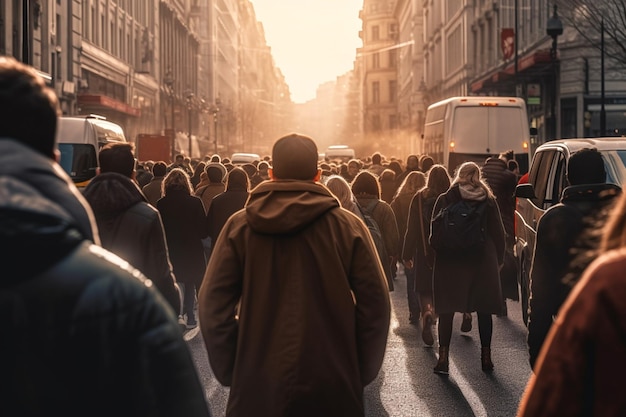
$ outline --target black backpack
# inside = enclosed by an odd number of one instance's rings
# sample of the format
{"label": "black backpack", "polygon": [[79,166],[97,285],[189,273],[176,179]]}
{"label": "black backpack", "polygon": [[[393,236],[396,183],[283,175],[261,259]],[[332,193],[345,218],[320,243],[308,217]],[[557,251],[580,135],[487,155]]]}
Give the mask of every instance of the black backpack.
{"label": "black backpack", "polygon": [[431,224],[431,232],[429,240],[432,247],[436,250],[454,250],[475,248],[484,245],[486,239],[483,221],[483,215],[487,205],[487,200],[479,202],[464,200],[460,200],[440,210],[433,218]]}

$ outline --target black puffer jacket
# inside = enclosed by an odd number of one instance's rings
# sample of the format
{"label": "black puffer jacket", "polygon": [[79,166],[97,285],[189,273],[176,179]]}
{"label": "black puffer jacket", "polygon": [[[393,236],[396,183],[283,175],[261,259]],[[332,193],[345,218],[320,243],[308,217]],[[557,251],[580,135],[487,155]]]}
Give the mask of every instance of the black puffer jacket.
{"label": "black puffer jacket", "polygon": [[[596,249],[597,243],[586,234],[587,229],[601,230],[608,211],[621,193],[620,187],[612,184],[589,184],[571,186],[564,189],[560,203],[547,210],[538,222],[535,252],[530,275],[531,281],[531,292],[529,314],[528,336],[529,358],[531,366],[534,365],[555,317],[571,290],[571,286],[564,282],[565,275],[569,272],[576,253],[581,251],[592,251]],[[577,268],[582,272],[584,265]],[[586,263],[590,263],[592,259],[588,259]]]}
{"label": "black puffer jacket", "polygon": [[[0,249],[3,271],[0,275],[0,376],[0,407],[5,415],[35,416],[52,415],[75,416],[208,416],[209,412],[189,351],[181,334],[173,311],[142,275],[116,256],[83,238],[81,228],[64,206],[43,195],[35,182],[24,181],[27,172],[7,173],[0,165]],[[46,170],[51,161],[39,160],[40,170]],[[64,191],[47,189],[45,195],[61,195]],[[70,207],[83,204],[84,200],[74,199]],[[90,213],[87,205],[82,210]]]}
{"label": "black puffer jacket", "polygon": [[111,172],[97,175],[84,190],[83,194],[93,210],[100,233],[102,246],[130,263],[152,281],[176,312],[180,311],[180,295],[172,269],[162,221],[159,213],[156,208],[149,204],[135,182],[123,175]]}

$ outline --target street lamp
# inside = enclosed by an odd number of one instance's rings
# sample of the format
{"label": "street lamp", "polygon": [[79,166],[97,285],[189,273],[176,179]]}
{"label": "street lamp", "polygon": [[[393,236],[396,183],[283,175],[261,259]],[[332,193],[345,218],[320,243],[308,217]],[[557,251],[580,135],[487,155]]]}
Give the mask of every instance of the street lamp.
{"label": "street lamp", "polygon": [[188,90],[185,97],[186,98],[186,102],[188,113],[188,140],[189,156],[191,159],[192,153],[192,114],[193,100],[195,96],[194,93]]}
{"label": "street lamp", "polygon": [[166,85],[167,93],[170,99],[171,115],[171,161],[174,162],[175,154],[175,120],[174,122],[175,115],[175,111],[174,104],[175,98],[174,85],[175,81],[173,75],[171,67],[169,67],[166,72],[163,82]]}
{"label": "street lamp", "polygon": [[213,113],[214,131],[214,153],[218,155],[218,114],[220,110],[219,106],[221,105],[221,101],[219,97],[217,97],[214,106],[212,106],[211,111]]}
{"label": "street lamp", "polygon": [[553,16],[549,18],[547,23],[546,32],[548,36],[552,37],[553,40],[550,52],[552,65],[552,75],[553,79],[552,86],[551,112],[550,117],[550,140],[556,139],[557,131],[556,105],[557,95],[558,72],[557,55],[557,39],[563,32],[563,25],[557,13],[557,5],[554,3],[553,12]]}

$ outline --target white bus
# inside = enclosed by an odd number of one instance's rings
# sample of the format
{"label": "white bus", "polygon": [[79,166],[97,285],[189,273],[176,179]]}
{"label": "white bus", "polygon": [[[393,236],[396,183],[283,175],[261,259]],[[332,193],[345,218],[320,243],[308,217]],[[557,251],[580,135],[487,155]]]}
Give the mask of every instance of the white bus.
{"label": "white bus", "polygon": [[469,96],[467,97],[452,97],[430,105],[427,110],[423,138],[423,152],[431,156],[435,162],[447,167],[451,175],[461,163],[472,160],[481,166],[489,156],[495,156],[504,151],[513,150],[522,174],[527,172],[529,164],[530,128],[524,99],[513,97]]}

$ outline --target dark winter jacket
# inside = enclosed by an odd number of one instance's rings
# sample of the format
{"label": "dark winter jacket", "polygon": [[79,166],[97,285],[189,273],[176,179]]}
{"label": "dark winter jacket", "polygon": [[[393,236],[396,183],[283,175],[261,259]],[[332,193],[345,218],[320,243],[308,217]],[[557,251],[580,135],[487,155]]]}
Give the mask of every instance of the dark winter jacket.
{"label": "dark winter jacket", "polygon": [[295,181],[272,181],[262,183],[253,190],[245,209],[234,214],[226,223],[216,243],[199,295],[200,325],[213,372],[221,383],[231,387],[226,415],[230,417],[251,416],[364,416],[363,390],[377,375],[384,356],[390,316],[390,303],[386,281],[367,228],[357,216],[339,207],[337,199],[324,187],[313,182]]}
{"label": "dark winter jacket", "polygon": [[601,228],[605,218],[597,220],[597,216],[606,216],[606,209],[612,205],[620,192],[620,188],[612,184],[590,184],[565,187],[560,203],[547,210],[538,222],[536,238],[535,253],[530,273],[531,287],[528,333],[528,343],[531,365],[533,367],[553,320],[571,289],[563,280],[568,271],[578,245],[583,244],[588,245],[590,241],[578,242],[578,238],[589,228]]}
{"label": "dark winter jacket", "polygon": [[[440,314],[447,313],[462,312],[501,313],[502,303],[502,296],[500,283],[499,270],[503,262],[505,249],[505,239],[504,230],[497,205],[494,199],[487,197],[487,206],[483,216],[483,222],[486,237],[484,246],[463,251],[449,251],[442,250],[436,251],[435,262],[433,273],[433,290],[435,311]],[[439,196],[433,210],[433,218],[444,208],[462,199],[458,185],[453,185],[447,192]]]}
{"label": "dark winter jacket", "polygon": [[213,198],[211,205],[207,214],[208,232],[213,242],[215,242],[224,225],[230,216],[244,207],[249,196],[249,192],[244,188],[239,189],[229,189]]}
{"label": "dark winter jacket", "polygon": [[225,184],[221,182],[217,183],[209,183],[206,185],[202,185],[197,188],[194,195],[200,198],[203,204],[205,214],[208,213],[212,201],[215,196],[224,192],[225,190]]}
{"label": "dark winter jacket", "polygon": [[[209,411],[190,353],[179,329],[174,313],[162,297],[142,274],[120,258],[85,239],[81,231],[86,224],[79,224],[73,214],[77,205],[85,204],[81,213],[91,212],[84,200],[71,192],[63,192],[63,187],[73,191],[65,182],[68,176],[57,166],[51,171],[52,161],[21,153],[19,160],[24,169],[7,172],[5,165],[0,164],[0,246],[3,272],[0,276],[0,326],[2,333],[0,341],[0,400],[3,415],[36,416],[58,415],[69,416],[209,416]],[[44,172],[49,175],[46,181],[38,182]],[[64,196],[54,201],[49,195]],[[29,256],[30,262],[24,262],[25,253]],[[58,184],[56,191],[49,188]],[[0,140],[1,148],[6,140]]]}
{"label": "dark winter jacket", "polygon": [[208,235],[206,218],[201,200],[197,197],[188,194],[181,190],[171,190],[157,202],[157,207],[162,217],[167,239],[170,256],[176,277],[181,283],[195,285],[198,289],[205,271],[206,263],[203,244],[201,239]]}
{"label": "dark winter jacket", "polygon": [[507,243],[510,251],[515,241],[515,232],[514,228],[516,204],[515,199],[515,191],[517,184],[517,177],[512,171],[508,170],[507,164],[501,158],[492,157],[487,160],[481,170],[486,181],[494,193],[500,212],[502,220],[507,236]]}
{"label": "dark winter jacket", "polygon": [[623,274],[626,269],[626,248],[621,248],[602,255],[587,268],[564,304],[549,333],[536,365],[536,374],[531,376],[518,413],[518,417],[582,416],[620,417],[626,415],[626,397],[623,393],[623,380],[626,373],[626,306],[626,281]]}
{"label": "dark winter jacket", "polygon": [[[412,199],[409,210],[408,221],[402,252],[402,259],[407,261],[413,259],[413,264],[416,271],[415,286],[415,291],[427,294],[432,293],[432,274],[434,263],[435,253],[429,243],[430,225],[433,210],[436,200],[439,195],[430,195],[428,190],[420,190]],[[420,213],[420,198],[422,211]]]}
{"label": "dark winter jacket", "polygon": [[176,312],[180,311],[180,294],[172,270],[162,222],[158,211],[148,203],[136,183],[126,176],[111,171],[96,176],[82,192],[93,210],[98,226],[103,247],[127,261],[151,280]]}

